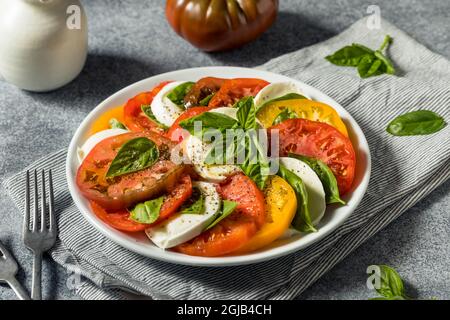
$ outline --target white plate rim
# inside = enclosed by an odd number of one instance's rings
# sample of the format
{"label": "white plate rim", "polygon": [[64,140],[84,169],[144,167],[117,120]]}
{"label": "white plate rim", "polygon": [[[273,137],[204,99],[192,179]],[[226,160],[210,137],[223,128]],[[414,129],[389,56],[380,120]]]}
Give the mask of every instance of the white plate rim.
{"label": "white plate rim", "polygon": [[[75,204],[85,219],[101,233],[114,242],[127,249],[144,256],[166,262],[183,265],[217,267],[243,265],[257,263],[281,257],[305,248],[319,241],[336,229],[352,214],[361,201],[367,189],[370,178],[371,166],[371,159],[369,147],[363,131],[349,113],[338,103],[333,99],[319,90],[298,80],[267,71],[240,67],[217,66],[215,67],[203,67],[184,69],[159,74],[134,83],[118,91],[97,105],[84,119],[76,131],[70,143],[66,160],[66,176],[69,190]],[[86,133],[89,124],[108,108],[112,108],[118,104],[111,104],[115,100],[123,100],[122,104],[130,97],[165,80],[179,80],[180,76],[189,79],[189,75],[192,75],[191,80],[206,76],[220,76],[225,78],[254,77],[265,79],[271,82],[276,81],[290,81],[295,83],[314,99],[315,98],[334,107],[346,123],[352,133],[351,140],[357,139],[358,148],[357,153],[363,156],[366,166],[358,186],[354,187],[344,213],[337,219],[320,227],[318,232],[305,235],[299,239],[287,244],[261,251],[244,255],[219,257],[196,257],[163,250],[151,245],[154,249],[152,250],[125,234],[108,226],[93,214],[87,205],[87,202],[77,189],[75,178],[76,169],[74,165],[77,160],[76,152],[79,142]]]}

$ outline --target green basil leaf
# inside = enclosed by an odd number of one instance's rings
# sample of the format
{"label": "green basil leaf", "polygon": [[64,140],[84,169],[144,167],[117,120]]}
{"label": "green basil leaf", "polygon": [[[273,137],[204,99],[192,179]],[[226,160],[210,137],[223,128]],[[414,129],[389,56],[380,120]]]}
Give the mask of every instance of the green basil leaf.
{"label": "green basil leaf", "polygon": [[207,96],[201,100],[199,101],[199,105],[202,106],[208,106],[209,103],[212,98],[213,98],[214,94],[215,93],[211,94]]}
{"label": "green basil leaf", "polygon": [[373,76],[379,75],[385,73],[385,67],[381,60],[377,59],[374,55],[368,55],[364,57],[363,57],[360,62],[357,68],[358,68],[358,72],[361,78],[367,78]]}
{"label": "green basil leaf", "polygon": [[361,45],[352,44],[351,46],[347,46],[337,51],[333,54],[325,57],[328,61],[336,65],[341,66],[354,66],[354,67],[358,66],[362,58],[367,55],[373,55],[373,50],[372,50]]}
{"label": "green basil leaf", "polygon": [[123,124],[115,118],[111,118],[109,122],[109,127],[112,129],[123,129],[127,130],[127,129],[124,124]]}
{"label": "green basil leaf", "polygon": [[326,196],[326,200],[327,204],[338,203],[345,205],[345,201],[340,198],[339,191],[336,178],[330,168],[321,160],[296,154],[289,153],[289,156],[300,160],[304,162],[310,166],[315,172],[318,176],[322,183]]}
{"label": "green basil leaf", "polygon": [[151,166],[159,159],[159,151],[157,145],[149,139],[144,137],[140,137],[129,140],[121,146],[116,156],[112,162],[107,172],[106,177],[114,177],[138,171],[142,170]]}
{"label": "green basil leaf", "polygon": [[378,58],[384,65],[384,67],[385,73],[393,75],[394,73],[395,75],[395,69],[392,62],[384,55],[379,51],[376,51],[374,54],[376,58]]}
{"label": "green basil leaf", "polygon": [[157,124],[157,125],[165,130],[167,130],[169,127],[159,122],[154,115],[151,109],[151,105],[141,105],[141,109],[146,116],[151,120]]}
{"label": "green basil leaf", "polygon": [[205,210],[205,201],[203,193],[197,188],[195,186],[193,189],[193,193],[189,200],[184,203],[181,208],[180,213],[183,214],[204,214]]}
{"label": "green basil leaf", "polygon": [[316,232],[316,229],[312,223],[310,214],[308,206],[308,196],[307,191],[302,179],[282,165],[280,165],[278,175],[289,183],[294,190],[296,194],[297,202],[297,212],[292,222],[292,226],[299,231],[304,232]]}
{"label": "green basil leaf", "polygon": [[403,282],[400,276],[395,269],[385,265],[379,265],[380,271],[380,287],[375,289],[379,294],[386,298],[401,297],[406,298]]}
{"label": "green basil leaf", "polygon": [[167,98],[173,102],[175,104],[180,106],[184,104],[184,98],[186,95],[191,89],[195,83],[193,82],[186,82],[179,85],[172,90],[167,96]]}
{"label": "green basil leaf", "polygon": [[294,119],[298,118],[298,115],[294,112],[286,108],[275,118],[272,125],[276,125],[288,119]]}
{"label": "green basil leaf", "polygon": [[399,296],[395,296],[391,297],[381,297],[369,298],[369,300],[375,300],[373,301],[378,300],[408,300],[403,297]]}
{"label": "green basil leaf", "polygon": [[253,97],[249,96],[242,99],[237,102],[234,107],[238,109],[237,112],[237,120],[238,118],[240,128],[246,130],[255,129],[257,128],[256,117],[256,109],[255,109]]}
{"label": "green basil leaf", "polygon": [[160,210],[162,205],[164,201],[164,196],[143,202],[138,204],[130,210],[130,219],[139,223],[148,224],[153,223],[158,220],[160,214]]}
{"label": "green basil leaf", "polygon": [[426,110],[418,110],[401,115],[397,117],[392,121],[389,124],[387,128],[387,132],[393,135],[397,136],[401,136],[424,135],[435,133],[442,129],[447,125],[443,118],[434,112]]}
{"label": "green basil leaf", "polygon": [[268,101],[266,102],[258,108],[258,110],[262,110],[265,107],[271,103],[279,101],[291,100],[296,99],[307,99],[306,97],[300,94],[296,93],[289,93],[287,94],[282,96]]}
{"label": "green basil leaf", "polygon": [[203,129],[209,129],[211,128],[219,130],[223,132],[227,129],[235,128],[238,123],[236,120],[226,115],[221,114],[213,112],[205,112],[201,114],[191,118],[181,121],[179,124],[181,127],[187,130],[193,135],[195,130],[195,122],[201,122]]}
{"label": "green basil leaf", "polygon": [[222,206],[221,210],[217,216],[204,230],[208,230],[212,228],[231,214],[235,209],[238,203],[233,201],[225,200],[222,201]]}

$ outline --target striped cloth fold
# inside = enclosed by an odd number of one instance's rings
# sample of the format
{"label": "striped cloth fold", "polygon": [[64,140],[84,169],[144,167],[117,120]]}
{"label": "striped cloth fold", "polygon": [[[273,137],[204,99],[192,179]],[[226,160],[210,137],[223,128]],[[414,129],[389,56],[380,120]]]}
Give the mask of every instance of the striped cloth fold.
{"label": "striped cloth fold", "polygon": [[[448,127],[433,135],[409,137],[392,137],[384,131],[390,120],[403,113],[419,109],[428,109],[438,113],[448,120],[450,115],[450,63],[443,57],[431,52],[394,26],[382,19],[381,29],[369,30],[366,26],[366,19],[362,19],[341,34],[325,42],[274,59],[258,68],[278,73],[300,80],[313,86],[331,96],[350,112],[365,133],[372,152],[372,175],[368,190],[360,205],[345,223],[322,240],[296,253],[271,261],[245,266],[218,268],[202,268],[169,264],[141,256],[122,248],[100,234],[83,218],[71,199],[65,177],[65,164],[66,150],[62,150],[32,164],[27,169],[53,168],[55,200],[60,232],[58,242],[51,252],[52,258],[72,273],[81,275],[80,279],[74,278],[73,285],[79,295],[86,299],[126,299],[137,297],[129,292],[138,293],[153,299],[289,299],[297,297],[311,284],[365,241],[391,222],[450,177],[450,136]],[[377,49],[387,33],[395,39],[389,51],[398,71],[396,76],[385,75],[367,79],[360,79],[355,69],[334,66],[325,60],[325,56],[354,41]],[[2,182],[21,212],[24,208],[23,171]]]}

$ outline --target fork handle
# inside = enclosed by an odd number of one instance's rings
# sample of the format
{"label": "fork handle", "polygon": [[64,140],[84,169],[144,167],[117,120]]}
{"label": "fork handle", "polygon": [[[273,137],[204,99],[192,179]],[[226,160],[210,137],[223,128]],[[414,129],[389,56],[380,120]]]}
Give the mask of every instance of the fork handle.
{"label": "fork handle", "polygon": [[21,300],[30,300],[30,296],[29,295],[24,288],[18,281],[14,276],[13,278],[9,279],[6,281],[16,294]]}
{"label": "fork handle", "polygon": [[41,282],[42,268],[42,252],[35,252],[34,254],[33,267],[32,288],[31,296],[33,300],[42,300]]}

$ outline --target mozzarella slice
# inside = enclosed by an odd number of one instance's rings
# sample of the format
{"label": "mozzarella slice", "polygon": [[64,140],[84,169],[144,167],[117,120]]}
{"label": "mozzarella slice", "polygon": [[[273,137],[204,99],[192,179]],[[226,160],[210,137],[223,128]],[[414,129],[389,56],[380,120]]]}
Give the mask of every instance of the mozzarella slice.
{"label": "mozzarella slice", "polygon": [[325,212],[326,207],[325,192],[322,184],[319,178],[315,172],[304,162],[300,160],[293,158],[285,157],[281,157],[279,162],[302,179],[306,187],[308,194],[308,201],[312,224],[315,226],[319,223],[323,216]]}
{"label": "mozzarella slice", "polygon": [[183,81],[178,81],[176,82],[172,82],[164,86],[160,91],[154,98],[151,104],[151,110],[157,121],[169,127],[173,124],[175,120],[179,117],[184,110],[182,106],[177,105],[170,100],[167,96],[171,92],[178,86],[186,82]]}
{"label": "mozzarella slice", "polygon": [[107,138],[128,132],[127,130],[123,129],[108,129],[96,133],[88,138],[81,148],[79,147],[78,147],[77,151],[77,155],[80,165],[84,159],[89,153],[98,143]]}
{"label": "mozzarella slice", "polygon": [[262,89],[258,93],[254,99],[254,104],[255,102],[256,109],[259,109],[263,104],[272,100],[283,96],[290,93],[296,93],[304,96],[309,98],[295,83],[291,82],[276,82],[268,85]]}
{"label": "mozzarella slice", "polygon": [[190,136],[183,140],[183,149],[187,158],[189,162],[193,164],[194,170],[204,179],[208,181],[218,183],[225,180],[229,176],[240,170],[237,166],[231,164],[229,165],[226,164],[222,165],[209,165],[205,164],[205,160],[211,149],[212,145],[201,141],[198,137]]}
{"label": "mozzarella slice", "polygon": [[200,192],[204,195],[204,206],[205,210],[203,214],[178,214],[170,218],[164,222],[146,230],[146,234],[152,241],[157,246],[164,249],[173,247],[185,242],[199,235],[215,218],[220,209],[221,199],[216,189],[214,184],[205,182],[194,182],[192,186],[199,188]]}

